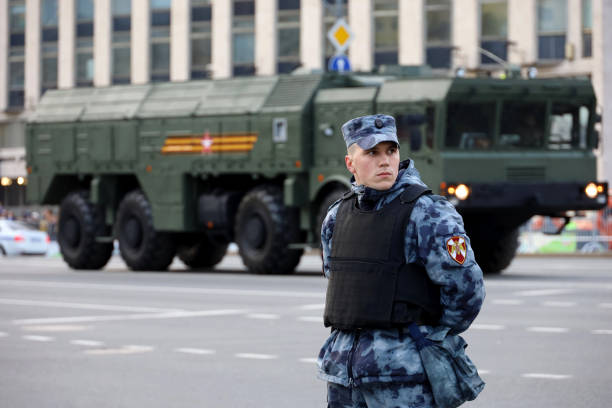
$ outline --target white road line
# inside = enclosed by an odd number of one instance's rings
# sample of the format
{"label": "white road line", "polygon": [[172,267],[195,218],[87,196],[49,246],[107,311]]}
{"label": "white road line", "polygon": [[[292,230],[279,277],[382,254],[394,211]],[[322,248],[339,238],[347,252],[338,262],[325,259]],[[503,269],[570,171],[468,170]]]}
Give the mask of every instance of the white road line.
{"label": "white road line", "polygon": [[14,299],[0,298],[0,304],[24,306],[36,306],[60,308],[68,308],[94,310],[116,311],[137,312],[154,312],[158,313],[163,312],[179,312],[185,310],[179,309],[167,309],[148,307],[138,307],[130,306],[112,305],[81,303],[75,303],[51,301],[25,300],[21,299]]}
{"label": "white road line", "polygon": [[256,319],[269,320],[273,320],[280,319],[280,315],[276,314],[257,313],[253,313],[251,314],[247,314],[246,316],[247,318]]}
{"label": "white road line", "polygon": [[0,332],[0,337],[7,337],[8,335],[8,334],[4,332]]}
{"label": "white road line", "polygon": [[612,303],[600,303],[598,306],[602,308],[612,308]]}
{"label": "white road line", "polygon": [[287,291],[259,290],[246,290],[226,288],[202,288],[162,286],[138,285],[102,284],[97,284],[77,283],[21,280],[0,280],[0,285],[9,286],[36,287],[67,289],[91,289],[115,291],[142,292],[179,293],[201,294],[227,296],[249,296],[272,297],[309,298],[324,299],[325,295],[324,290],[313,292]]}
{"label": "white road line", "polygon": [[317,363],[317,358],[307,357],[309,358],[302,358],[298,359],[299,362],[312,364],[313,363]]}
{"label": "white road line", "polygon": [[506,327],[504,325],[492,324],[473,324],[469,327],[472,329],[479,330],[504,330]]}
{"label": "white road line", "polygon": [[276,359],[279,357],[275,355],[264,354],[250,353],[238,353],[234,355],[236,358],[253,359],[265,360]]}
{"label": "white road line", "polygon": [[590,333],[594,334],[601,334],[612,335],[612,330],[610,329],[598,329],[590,331],[592,332]]}
{"label": "white road line", "polygon": [[557,380],[568,379],[572,378],[572,375],[560,374],[537,373],[536,373],[527,373],[520,375],[524,378],[541,379],[550,379]]}
{"label": "white road line", "polygon": [[569,331],[569,329],[568,328],[556,327],[529,327],[525,330],[532,332],[545,333],[565,333]]}
{"label": "white road line", "polygon": [[190,354],[205,355],[209,355],[214,354],[217,352],[214,350],[207,349],[189,348],[178,348],[173,350],[176,352]]}
{"label": "white road line", "polygon": [[13,323],[17,325],[42,324],[64,323],[87,322],[116,321],[141,320],[152,319],[167,319],[193,317],[216,316],[221,316],[243,314],[248,310],[230,309],[221,309],[219,310],[210,310],[187,312],[173,312],[154,314],[137,314],[115,315],[89,316],[82,316],[55,318],[46,318],[30,319],[14,320]]}
{"label": "white road line", "polygon": [[78,331],[82,331],[91,329],[91,326],[71,325],[37,325],[33,326],[26,326],[22,327],[22,330],[30,331],[53,332],[63,332]]}
{"label": "white road line", "polygon": [[571,289],[541,289],[537,290],[528,290],[516,292],[513,294],[516,296],[534,297],[535,296],[547,296],[565,294],[572,293],[575,291]]}
{"label": "white road line", "polygon": [[299,307],[299,309],[304,310],[323,310],[325,306],[325,304],[323,303],[319,303],[317,304],[313,304],[303,305]]}
{"label": "white road line", "polygon": [[541,303],[543,306],[552,307],[571,307],[576,305],[576,302],[562,301],[545,301]]}
{"label": "white road line", "polygon": [[45,342],[49,342],[54,340],[54,338],[53,337],[45,336],[29,335],[25,335],[21,337],[26,340],[32,341]]}
{"label": "white road line", "polygon": [[481,370],[479,369],[477,370],[479,375],[486,375],[491,373],[490,370]]}
{"label": "white road line", "polygon": [[523,300],[513,299],[499,299],[491,301],[493,304],[504,305],[519,305],[524,304],[524,301]]}
{"label": "white road line", "polygon": [[100,341],[90,340],[82,340],[76,339],[78,340],[72,340],[71,339],[70,344],[81,346],[92,347],[99,347],[104,345],[104,343]]}
{"label": "white road line", "polygon": [[133,354],[149,352],[153,351],[154,347],[150,346],[132,345],[127,345],[120,348],[110,349],[95,349],[85,350],[84,353],[90,355],[114,355]]}
{"label": "white road line", "polygon": [[300,321],[309,322],[322,323],[323,321],[323,317],[319,316],[301,316],[296,319]]}

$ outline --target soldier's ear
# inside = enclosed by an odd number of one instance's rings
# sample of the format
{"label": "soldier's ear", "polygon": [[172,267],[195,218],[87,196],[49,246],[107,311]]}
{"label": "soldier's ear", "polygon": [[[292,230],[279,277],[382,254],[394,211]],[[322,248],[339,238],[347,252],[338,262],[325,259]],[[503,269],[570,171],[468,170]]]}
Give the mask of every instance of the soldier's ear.
{"label": "soldier's ear", "polygon": [[345,157],[345,164],[349,172],[351,172],[354,176],[355,172],[354,166],[353,164],[353,160],[351,155],[347,154]]}

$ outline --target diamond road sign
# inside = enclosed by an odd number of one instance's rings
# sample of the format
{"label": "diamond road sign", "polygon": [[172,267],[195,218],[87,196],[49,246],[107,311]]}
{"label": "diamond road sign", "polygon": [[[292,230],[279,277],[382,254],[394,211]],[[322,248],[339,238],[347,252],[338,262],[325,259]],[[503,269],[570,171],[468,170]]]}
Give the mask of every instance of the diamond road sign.
{"label": "diamond road sign", "polygon": [[336,22],[327,33],[327,37],[334,46],[337,54],[342,54],[348,47],[352,41],[353,34],[349,26],[343,18],[339,18]]}

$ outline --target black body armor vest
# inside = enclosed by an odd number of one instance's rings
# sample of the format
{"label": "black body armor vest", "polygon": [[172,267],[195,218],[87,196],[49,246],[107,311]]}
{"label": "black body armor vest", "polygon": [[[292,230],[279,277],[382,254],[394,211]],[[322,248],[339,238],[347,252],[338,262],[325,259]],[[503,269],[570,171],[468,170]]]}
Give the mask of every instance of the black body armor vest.
{"label": "black body armor vest", "polygon": [[364,328],[381,328],[402,327],[412,322],[423,324],[436,324],[441,314],[439,287],[432,283],[423,266],[416,264],[406,264],[404,255],[405,233],[415,201],[423,194],[431,194],[431,190],[413,184],[389,204],[377,211],[361,211],[357,206],[357,196],[352,192],[345,194],[339,208],[333,233],[330,266],[331,272],[327,290],[324,317],[325,326],[345,330]]}

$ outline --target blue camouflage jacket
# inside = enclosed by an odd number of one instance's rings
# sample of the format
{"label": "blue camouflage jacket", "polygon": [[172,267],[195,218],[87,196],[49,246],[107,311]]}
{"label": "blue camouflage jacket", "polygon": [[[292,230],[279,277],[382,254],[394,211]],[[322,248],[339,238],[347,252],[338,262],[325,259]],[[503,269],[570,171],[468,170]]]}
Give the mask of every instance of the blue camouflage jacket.
{"label": "blue camouflage jacket", "polygon": [[[406,263],[418,263],[424,266],[431,280],[441,287],[440,298],[443,312],[438,327],[421,326],[421,331],[428,334],[435,330],[450,330],[450,334],[457,334],[466,330],[480,311],[485,295],[482,271],[475,261],[473,252],[469,244],[469,239],[465,234],[462,218],[447,200],[438,196],[426,195],[420,197],[416,202],[406,230],[404,247]],[[401,333],[398,329],[378,330],[373,329],[356,332],[334,330],[322,347],[318,357],[319,377],[324,380],[344,385],[377,382],[413,382],[420,383],[426,381],[421,361],[415,345],[409,335]],[[400,170],[396,182],[389,190],[379,191],[353,183],[353,189],[357,194],[360,207],[365,210],[378,210],[392,201],[410,184],[424,185],[411,160],[400,163]],[[329,260],[334,227],[340,199],[330,207],[322,225],[323,266],[326,277],[330,275]],[[454,237],[464,238],[467,246],[467,254],[463,263],[454,260],[447,248],[447,241]]]}

